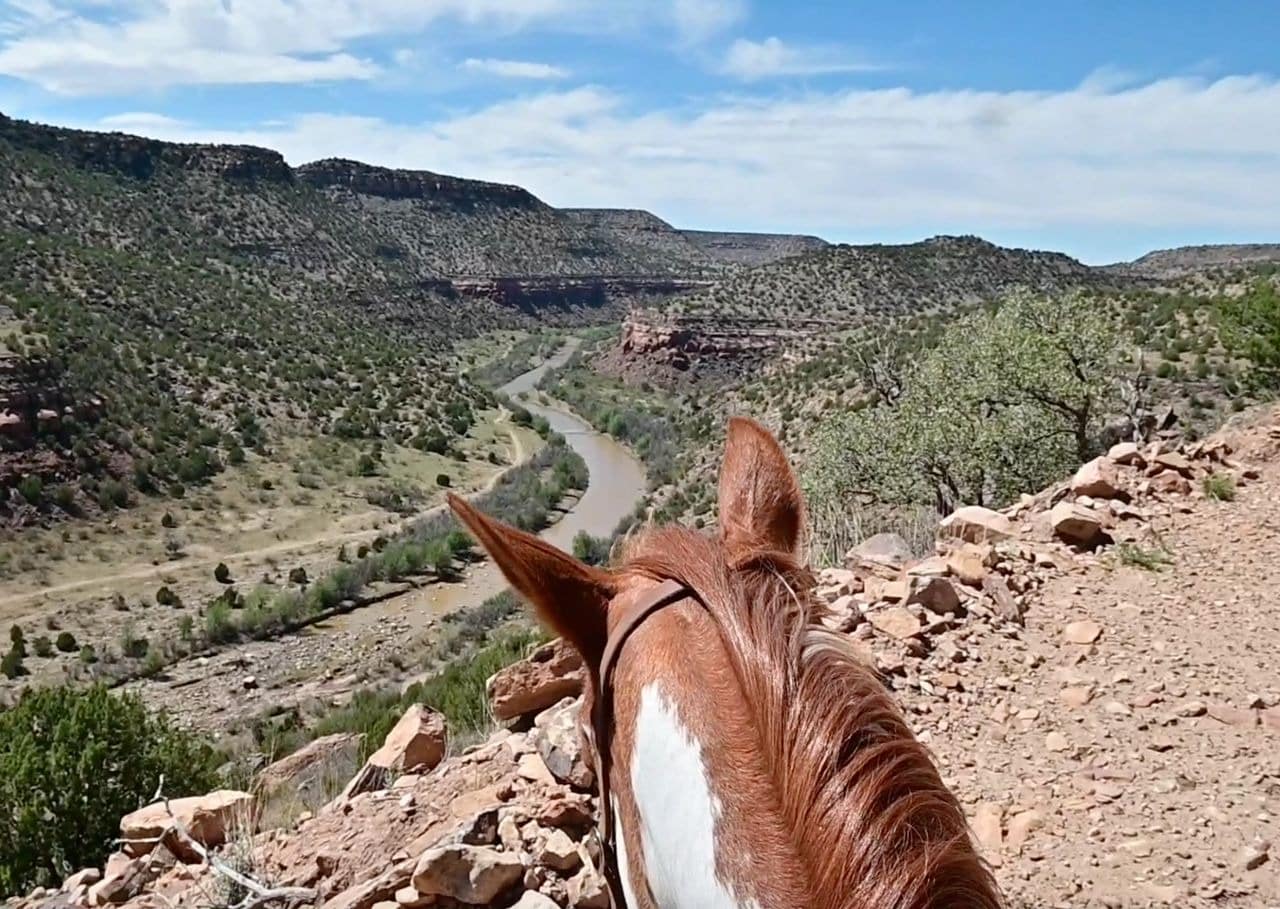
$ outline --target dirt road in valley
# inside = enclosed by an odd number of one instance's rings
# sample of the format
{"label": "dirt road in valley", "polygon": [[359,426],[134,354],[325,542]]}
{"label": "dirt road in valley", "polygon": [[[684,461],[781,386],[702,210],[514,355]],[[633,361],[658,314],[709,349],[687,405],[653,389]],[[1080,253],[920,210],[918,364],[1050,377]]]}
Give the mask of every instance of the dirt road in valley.
{"label": "dirt road in valley", "polygon": [[[152,703],[169,708],[191,725],[217,731],[236,718],[316,700],[331,702],[342,699],[367,678],[391,680],[413,677],[415,655],[421,653],[442,615],[477,606],[506,587],[498,570],[486,561],[471,567],[459,583],[429,583],[275,640],[246,643],[210,656],[181,661],[156,678],[130,683]],[[513,380],[500,389],[549,422],[585,460],[589,473],[588,490],[542,536],[567,551],[579,530],[598,535],[609,534],[643,494],[647,485],[643,467],[629,451],[609,437],[594,431],[586,421],[564,408],[539,404],[530,393],[548,368],[564,362],[576,346],[571,340],[553,359]]]}

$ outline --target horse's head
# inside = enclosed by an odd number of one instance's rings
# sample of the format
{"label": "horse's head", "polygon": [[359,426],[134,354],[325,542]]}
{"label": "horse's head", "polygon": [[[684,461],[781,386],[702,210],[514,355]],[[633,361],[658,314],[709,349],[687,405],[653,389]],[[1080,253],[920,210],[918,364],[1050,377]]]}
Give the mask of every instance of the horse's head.
{"label": "horse's head", "polygon": [[580,724],[588,750],[601,755],[604,835],[616,848],[611,884],[629,909],[895,906],[904,909],[949,906],[996,907],[995,886],[970,845],[962,813],[873,672],[854,655],[847,639],[821,627],[822,608],[810,597],[811,578],[798,559],[805,521],[804,499],[785,455],[771,433],[748,419],[731,420],[718,488],[719,530],[710,535],[681,528],[648,528],[628,541],[616,567],[586,566],[543,540],[486,517],[458,497],[449,504],[543,621],[577,649],[591,673]]}
{"label": "horse's head", "polygon": [[[613,570],[590,567],[535,536],[485,516],[460,497],[449,496],[450,507],[491,556],[511,585],[531,603],[543,622],[578,650],[594,679],[597,675],[613,621],[657,583],[650,575],[630,570],[629,564],[657,556],[674,557],[675,553],[661,551],[661,537],[642,533],[627,546],[625,562]],[[800,542],[804,525],[804,503],[796,478],[779,444],[769,432],[754,421],[738,418],[731,420],[719,484],[719,534],[717,542],[729,562],[748,553],[771,552],[793,559]],[[588,691],[584,714],[589,714],[593,692]]]}

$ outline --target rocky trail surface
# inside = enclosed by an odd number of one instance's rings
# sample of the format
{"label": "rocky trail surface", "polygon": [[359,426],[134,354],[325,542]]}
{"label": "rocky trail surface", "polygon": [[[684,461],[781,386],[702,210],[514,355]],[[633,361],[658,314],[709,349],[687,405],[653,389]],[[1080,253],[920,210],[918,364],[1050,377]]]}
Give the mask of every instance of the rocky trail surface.
{"label": "rocky trail surface", "polygon": [[[1121,444],[1065,481],[1000,512],[968,506],[943,521],[935,556],[915,560],[901,539],[882,533],[849,552],[845,566],[820,572],[817,594],[830,608],[823,621],[861,642],[970,817],[974,840],[994,867],[1011,907],[1280,907],[1280,857],[1275,846],[1280,808],[1280,626],[1273,601],[1280,571],[1280,410],[1261,414],[1206,443]],[[180,806],[204,845],[241,858],[241,869],[273,887],[292,887],[295,901],[328,909],[412,909],[435,906],[603,909],[607,904],[593,838],[594,788],[574,727],[583,668],[562,642],[553,642],[489,680],[490,709],[501,727],[483,744],[450,757],[443,717],[414,706],[337,798],[317,810],[238,833],[229,805],[248,818],[253,795],[222,792]],[[120,905],[152,909],[218,904],[219,877],[154,805],[121,820],[123,848],[99,869],[77,872],[58,893],[36,892],[23,901],[31,907]],[[329,755],[352,747],[342,736],[319,741],[265,771],[258,808],[314,784]]]}

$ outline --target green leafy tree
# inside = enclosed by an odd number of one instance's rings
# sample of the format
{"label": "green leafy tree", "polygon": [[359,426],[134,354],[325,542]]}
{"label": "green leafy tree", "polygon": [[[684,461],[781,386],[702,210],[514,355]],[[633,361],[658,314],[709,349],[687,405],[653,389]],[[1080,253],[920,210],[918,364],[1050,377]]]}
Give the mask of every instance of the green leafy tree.
{"label": "green leafy tree", "polygon": [[101,686],[79,690],[66,686],[27,693],[14,708],[0,715],[0,853],[0,895],[16,895],[36,886],[56,885],[65,874],[80,867],[101,864],[118,833],[118,818],[148,801],[163,775],[167,795],[178,796],[208,791],[215,786],[217,758],[212,749],[194,736],[176,729],[166,718],[150,713],[136,695],[115,696]]}
{"label": "green leafy tree", "polygon": [[893,370],[901,389],[892,396],[879,395],[880,403],[835,419],[821,431],[805,480],[817,514],[830,502],[846,510],[854,500],[888,505],[933,504],[943,515],[961,504],[1003,504],[1021,492],[1035,489],[1093,455],[1105,419],[1119,409],[1120,380],[1126,363],[1126,345],[1104,303],[1079,294],[1057,300],[1017,293],[997,308],[963,317],[943,333],[935,345]]}
{"label": "green leafy tree", "polygon": [[1222,334],[1232,352],[1248,361],[1250,367],[1245,374],[1246,382],[1256,390],[1273,391],[1280,389],[1280,294],[1271,282],[1258,282],[1249,292],[1237,298],[1224,301],[1221,312]]}

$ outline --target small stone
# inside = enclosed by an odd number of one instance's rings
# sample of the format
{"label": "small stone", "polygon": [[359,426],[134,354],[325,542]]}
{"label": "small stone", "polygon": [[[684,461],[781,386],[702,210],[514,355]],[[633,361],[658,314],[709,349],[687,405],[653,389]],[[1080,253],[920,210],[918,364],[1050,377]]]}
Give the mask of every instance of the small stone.
{"label": "small stone", "polygon": [[1085,547],[1090,547],[1106,540],[1102,517],[1098,512],[1074,502],[1065,500],[1052,507],[1049,516],[1049,522],[1055,534],[1066,542]]}
{"label": "small stone", "polygon": [[551,831],[537,857],[537,861],[542,865],[560,872],[571,872],[577,869],[582,863],[582,858],[576,845],[563,830],[557,829]]}
{"label": "small stone", "polygon": [[1208,712],[1208,707],[1204,702],[1197,700],[1191,700],[1178,705],[1175,712],[1180,717],[1192,718],[1203,716]]}
{"label": "small stone", "polygon": [[1207,715],[1211,718],[1226,725],[1246,727],[1259,725],[1259,716],[1257,711],[1240,709],[1220,704],[1209,704],[1207,708]]}
{"label": "small stone", "polygon": [[1035,831],[1043,827],[1044,817],[1041,812],[1033,809],[1023,811],[1013,816],[1009,821],[1005,841],[1010,851],[1016,853],[1020,852],[1030,835]]}
{"label": "small stone", "polygon": [[1046,734],[1045,745],[1046,749],[1053,752],[1057,752],[1066,751],[1070,746],[1068,741],[1062,733],[1057,731],[1053,731]]}
{"label": "small stone", "polygon": [[258,681],[254,675],[247,675],[242,680],[242,688],[246,690],[256,690],[258,687]]}
{"label": "small stone", "polygon": [[1092,691],[1090,687],[1076,686],[1062,688],[1059,693],[1059,700],[1066,706],[1073,708],[1081,708],[1088,704],[1092,697]]}
{"label": "small stone", "polygon": [[1112,446],[1107,453],[1107,457],[1116,464],[1123,465],[1135,464],[1140,467],[1144,462],[1138,445],[1133,442],[1121,442]]}
{"label": "small stone", "polygon": [[971,824],[973,832],[983,853],[988,856],[993,855],[999,851],[1002,843],[1002,812],[999,805],[987,802],[983,802],[978,805]]}
{"label": "small stone", "polygon": [[970,543],[994,542],[1011,538],[1014,534],[1013,525],[1005,515],[981,506],[965,506],[956,510],[941,521],[939,530],[940,536],[958,537]]}
{"label": "small stone", "polygon": [[919,634],[922,629],[922,625],[919,619],[904,607],[895,606],[873,612],[867,615],[871,625],[879,631],[896,639],[905,640]]}
{"label": "small stone", "polygon": [[423,896],[443,896],[470,904],[487,904],[522,878],[524,867],[517,856],[486,847],[458,844],[430,849],[423,853],[416,864],[412,878],[413,887]]}
{"label": "small stone", "polygon": [[1257,841],[1245,847],[1241,852],[1240,863],[1246,871],[1255,870],[1269,861],[1269,854],[1270,844],[1265,841]]}
{"label": "small stone", "polygon": [[1096,642],[1100,637],[1103,630],[1099,623],[1088,620],[1082,620],[1069,623],[1063,630],[1063,637],[1068,643],[1086,645]]}

